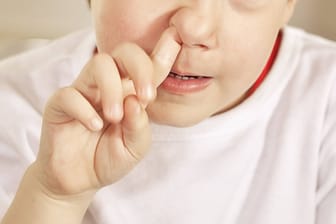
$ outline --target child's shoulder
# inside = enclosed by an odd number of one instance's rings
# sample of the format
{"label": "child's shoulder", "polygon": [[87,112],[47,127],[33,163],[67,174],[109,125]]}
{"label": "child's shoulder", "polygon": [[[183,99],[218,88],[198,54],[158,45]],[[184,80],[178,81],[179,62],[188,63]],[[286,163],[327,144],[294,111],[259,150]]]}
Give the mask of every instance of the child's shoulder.
{"label": "child's shoulder", "polygon": [[47,64],[62,59],[78,58],[75,60],[80,60],[84,55],[88,57],[88,52],[92,53],[92,49],[94,46],[94,32],[90,29],[82,29],[84,30],[79,30],[58,38],[43,41],[43,44],[39,45],[28,50],[25,50],[14,55],[12,55],[4,59],[0,60],[0,76],[2,79],[3,73],[9,73],[7,72],[15,73],[19,73],[23,72],[26,73],[36,69],[43,67]]}
{"label": "child's shoulder", "polygon": [[327,59],[332,60],[336,60],[336,41],[325,38],[316,34],[311,33],[299,28],[291,27],[289,26],[284,29],[285,36],[285,40],[294,48],[298,50],[301,57],[305,57],[308,59],[319,59],[319,61]]}
{"label": "child's shoulder", "polygon": [[323,83],[331,87],[336,84],[336,42],[298,28],[292,27],[286,27],[283,31],[283,44],[279,56],[279,60],[282,67],[291,67],[292,78],[296,77],[301,83],[305,80],[310,83]]}

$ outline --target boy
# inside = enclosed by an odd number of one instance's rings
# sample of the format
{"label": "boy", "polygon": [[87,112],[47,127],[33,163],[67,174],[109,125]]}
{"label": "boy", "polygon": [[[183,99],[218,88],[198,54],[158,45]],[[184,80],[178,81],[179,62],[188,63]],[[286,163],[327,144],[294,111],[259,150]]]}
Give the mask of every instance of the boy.
{"label": "boy", "polygon": [[[95,28],[96,41],[88,30],[64,38],[43,49],[1,63],[1,103],[6,106],[1,113],[4,120],[2,126],[6,133],[1,133],[1,170],[11,170],[1,178],[1,207],[4,217],[1,223],[70,223],[235,223],[240,224],[307,223],[328,224],[335,223],[336,195],[336,94],[335,90],[336,58],[336,44],[285,26],[294,8],[295,0],[209,0],[205,1],[109,0],[92,0],[91,5]],[[41,138],[38,130],[42,124]],[[43,109],[43,124],[40,123]],[[20,174],[25,173],[20,183]]]}

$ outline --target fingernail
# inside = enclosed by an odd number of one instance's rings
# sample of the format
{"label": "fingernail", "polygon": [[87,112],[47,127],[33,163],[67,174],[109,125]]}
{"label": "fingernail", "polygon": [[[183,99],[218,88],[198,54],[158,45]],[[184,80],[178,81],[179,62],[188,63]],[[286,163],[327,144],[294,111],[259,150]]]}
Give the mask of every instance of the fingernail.
{"label": "fingernail", "polygon": [[173,38],[175,37],[165,35],[165,36],[161,38],[154,49],[152,53],[152,57],[161,63],[164,64],[170,65],[174,63],[178,54],[181,49],[181,44],[177,42],[178,41]]}
{"label": "fingernail", "polygon": [[117,120],[119,121],[122,117],[122,108],[120,104],[115,104],[110,107],[109,115],[112,120]]}
{"label": "fingernail", "polygon": [[145,94],[148,99],[152,99],[154,96],[154,92],[152,86],[149,86],[145,88]]}
{"label": "fingernail", "polygon": [[103,127],[103,123],[102,120],[96,117],[92,119],[91,122],[91,126],[94,131],[98,131]]}
{"label": "fingernail", "polygon": [[154,96],[154,92],[152,87],[150,86],[146,86],[148,87],[142,88],[141,87],[140,92],[141,98],[145,99],[147,102],[147,100],[151,100]]}

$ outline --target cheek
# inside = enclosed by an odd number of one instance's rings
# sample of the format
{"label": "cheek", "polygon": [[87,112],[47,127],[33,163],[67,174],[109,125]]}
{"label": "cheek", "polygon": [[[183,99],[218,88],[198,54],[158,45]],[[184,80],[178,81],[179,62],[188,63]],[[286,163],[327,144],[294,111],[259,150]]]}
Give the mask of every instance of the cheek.
{"label": "cheek", "polygon": [[143,48],[146,52],[150,52],[156,42],[159,38],[166,25],[167,18],[163,16],[157,16],[154,14],[139,10],[136,5],[131,6],[107,9],[103,9],[95,19],[95,26],[97,37],[97,46],[100,51],[111,52],[115,46],[123,42],[132,42],[136,43]]}
{"label": "cheek", "polygon": [[[218,82],[219,89],[218,92],[222,92],[223,97],[233,97],[228,99],[228,101],[233,102],[247,91],[261,73],[267,61],[272,50],[276,35],[272,33],[251,30],[249,31],[236,31],[242,35],[234,35],[230,37],[228,42],[225,43],[225,48],[221,49],[222,60],[217,62],[217,66],[221,67],[223,71],[219,77]],[[220,58],[219,54],[218,58]]]}
{"label": "cheek", "polygon": [[224,59],[226,65],[231,66],[239,70],[247,70],[261,67],[264,63],[271,51],[276,37],[276,32],[268,32],[260,30],[255,30],[253,29],[249,30],[245,30],[236,30],[237,34],[232,36],[228,37],[227,42],[223,44],[224,46],[221,53],[226,56],[222,58]]}
{"label": "cheek", "polygon": [[[233,19],[237,22],[234,27],[231,27],[231,30],[226,32],[228,42],[224,43],[229,50],[232,54],[231,58],[235,58],[232,62],[238,68],[242,70],[246,70],[250,68],[255,72],[259,72],[263,67],[267,60],[273,48],[273,46],[280,28],[278,23],[278,19],[270,19],[268,12],[261,12],[256,15],[251,14],[247,13],[235,14]],[[234,56],[236,54],[238,58]]]}
{"label": "cheek", "polygon": [[252,12],[258,10],[259,10],[274,8],[278,11],[282,9],[283,2],[284,3],[288,0],[275,0],[277,1],[269,0],[229,0],[229,1],[233,8],[239,10],[239,11]]}
{"label": "cheek", "polygon": [[127,15],[121,13],[109,12],[106,10],[101,14],[95,18],[95,26],[97,38],[97,42],[98,48],[101,51],[107,52],[112,50],[115,46],[122,42],[134,41],[134,39],[137,39],[141,34],[140,30],[143,25],[135,20],[131,17]]}

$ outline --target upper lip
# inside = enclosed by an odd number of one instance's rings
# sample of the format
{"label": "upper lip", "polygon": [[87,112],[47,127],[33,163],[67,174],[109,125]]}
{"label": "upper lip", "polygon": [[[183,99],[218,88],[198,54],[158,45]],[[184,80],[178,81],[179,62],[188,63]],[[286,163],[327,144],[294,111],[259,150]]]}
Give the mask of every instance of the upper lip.
{"label": "upper lip", "polygon": [[173,75],[186,76],[201,77],[211,78],[212,77],[204,74],[197,74],[193,72],[189,72],[176,70],[172,69],[170,73],[175,74]]}
{"label": "upper lip", "polygon": [[[206,59],[202,62],[198,57],[196,59],[195,56],[189,58],[185,56],[181,55],[179,55],[172,67],[171,70],[172,73],[175,74],[182,76],[186,76],[203,77],[213,78],[215,73],[213,73],[213,68],[207,68],[206,64],[208,64]],[[211,69],[210,71],[208,70]]]}

